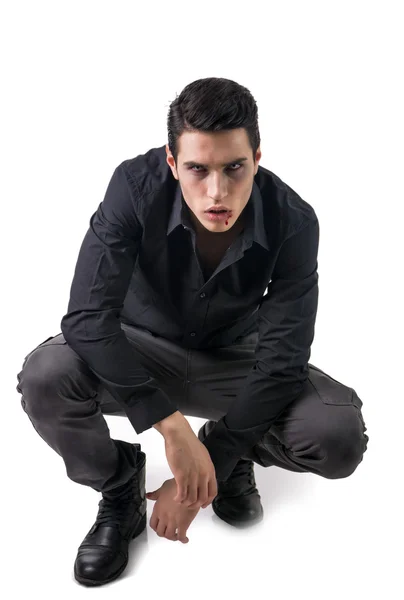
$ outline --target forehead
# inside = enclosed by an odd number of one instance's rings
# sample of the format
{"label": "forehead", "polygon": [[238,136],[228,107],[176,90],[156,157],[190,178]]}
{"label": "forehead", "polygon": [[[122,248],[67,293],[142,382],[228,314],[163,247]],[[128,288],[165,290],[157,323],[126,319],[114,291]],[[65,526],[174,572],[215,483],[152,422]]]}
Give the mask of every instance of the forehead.
{"label": "forehead", "polygon": [[192,161],[196,163],[220,167],[235,160],[236,158],[244,156],[248,158],[251,153],[251,149],[246,130],[242,128],[232,130],[228,130],[217,132],[185,132],[178,138],[178,158],[181,163]]}

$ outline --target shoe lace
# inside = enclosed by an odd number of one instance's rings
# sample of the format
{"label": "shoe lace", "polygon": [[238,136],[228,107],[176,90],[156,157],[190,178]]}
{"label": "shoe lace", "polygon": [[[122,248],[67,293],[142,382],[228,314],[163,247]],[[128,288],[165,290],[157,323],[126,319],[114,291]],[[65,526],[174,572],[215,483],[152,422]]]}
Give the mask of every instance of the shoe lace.
{"label": "shoe lace", "polygon": [[220,491],[221,494],[228,494],[235,492],[237,496],[241,493],[244,495],[256,493],[256,485],[253,460],[240,459],[235,466],[227,480],[227,481],[219,483]]}
{"label": "shoe lace", "polygon": [[118,528],[122,528],[129,524],[136,502],[135,491],[133,483],[120,493],[104,493],[102,498],[99,502],[99,510],[97,515],[96,524],[101,525],[115,526]]}

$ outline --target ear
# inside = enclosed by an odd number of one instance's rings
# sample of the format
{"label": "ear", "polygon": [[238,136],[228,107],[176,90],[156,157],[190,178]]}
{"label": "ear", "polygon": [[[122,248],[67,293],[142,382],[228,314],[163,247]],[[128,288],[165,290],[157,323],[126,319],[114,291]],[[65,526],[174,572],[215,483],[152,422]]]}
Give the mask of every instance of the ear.
{"label": "ear", "polygon": [[167,143],[165,147],[166,151],[166,161],[167,163],[170,167],[172,171],[174,177],[178,180],[178,175],[176,167],[174,158],[169,148],[168,144]]}
{"label": "ear", "polygon": [[261,151],[260,146],[259,146],[256,152],[255,161],[255,172],[254,174],[256,175],[258,171],[259,162],[261,158],[262,154]]}

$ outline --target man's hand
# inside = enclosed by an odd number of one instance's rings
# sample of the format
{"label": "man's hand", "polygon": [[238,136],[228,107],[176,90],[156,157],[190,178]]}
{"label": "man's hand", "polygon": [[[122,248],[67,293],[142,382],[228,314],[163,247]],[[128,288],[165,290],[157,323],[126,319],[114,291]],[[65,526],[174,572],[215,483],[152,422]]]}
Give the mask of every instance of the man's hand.
{"label": "man's hand", "polygon": [[211,503],[218,493],[215,469],[206,446],[202,444],[190,427],[173,433],[165,438],[165,448],[167,460],[177,485],[177,493],[173,500],[191,509],[200,508],[205,508]]}
{"label": "man's hand", "polygon": [[[158,490],[146,494],[147,499],[156,500],[150,522],[150,526],[160,537],[164,537],[172,541],[180,541],[183,543],[188,543],[190,539],[186,536],[187,530],[201,508],[199,507],[191,509],[175,501],[174,498],[177,488],[174,477],[173,479],[166,480]],[[178,533],[175,532],[178,528]]]}

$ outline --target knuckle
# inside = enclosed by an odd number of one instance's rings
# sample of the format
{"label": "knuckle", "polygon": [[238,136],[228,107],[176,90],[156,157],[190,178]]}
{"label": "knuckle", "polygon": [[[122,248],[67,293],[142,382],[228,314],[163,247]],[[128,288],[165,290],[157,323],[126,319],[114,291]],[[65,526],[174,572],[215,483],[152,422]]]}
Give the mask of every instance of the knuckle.
{"label": "knuckle", "polygon": [[197,500],[198,496],[198,491],[194,489],[193,489],[189,491],[188,498],[189,503],[193,503]]}

